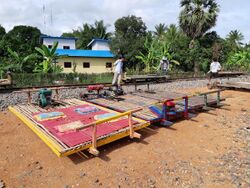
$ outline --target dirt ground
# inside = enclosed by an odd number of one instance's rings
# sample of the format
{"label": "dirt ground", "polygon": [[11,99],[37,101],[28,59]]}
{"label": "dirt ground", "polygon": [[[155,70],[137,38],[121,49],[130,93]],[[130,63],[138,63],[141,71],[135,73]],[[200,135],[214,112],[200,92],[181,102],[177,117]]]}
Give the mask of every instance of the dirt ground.
{"label": "dirt ground", "polygon": [[[123,139],[99,148],[101,155],[98,157],[94,157],[86,153],[89,157],[88,159],[77,155],[63,158],[59,158],[23,123],[9,111],[0,112],[0,188],[3,184],[7,187],[53,187],[57,188],[96,187],[165,187],[246,187],[250,187],[250,92],[230,91],[225,91],[222,96],[227,98],[224,103],[231,106],[224,106],[220,109],[215,109],[206,113],[200,113],[195,117],[190,120],[185,120],[177,122],[170,128],[152,126],[148,129],[141,130],[142,140],[132,140],[128,138]],[[200,89],[193,89],[188,92],[202,91]]]}

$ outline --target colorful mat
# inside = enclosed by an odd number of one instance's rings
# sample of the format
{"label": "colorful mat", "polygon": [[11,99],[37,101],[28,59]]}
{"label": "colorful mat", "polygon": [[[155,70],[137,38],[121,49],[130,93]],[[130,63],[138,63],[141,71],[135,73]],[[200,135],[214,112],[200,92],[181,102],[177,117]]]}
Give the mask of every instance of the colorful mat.
{"label": "colorful mat", "polygon": [[[82,105],[65,108],[60,109],[56,109],[56,113],[52,111],[45,114],[65,114],[61,118],[51,119],[52,118],[46,119],[38,119],[34,117],[40,117],[42,113],[37,113],[33,114],[35,121],[42,125],[51,133],[57,138],[64,143],[70,147],[76,146],[76,145],[92,140],[92,127],[86,128],[79,131],[75,131],[73,130],[62,133],[57,129],[61,125],[70,124],[68,123],[76,122],[83,125],[91,123],[101,119],[113,116],[118,113],[103,110],[103,109],[87,104]],[[128,126],[128,118],[122,118],[98,125],[97,128],[97,137],[100,137],[112,133]],[[139,122],[133,121],[133,125]]]}

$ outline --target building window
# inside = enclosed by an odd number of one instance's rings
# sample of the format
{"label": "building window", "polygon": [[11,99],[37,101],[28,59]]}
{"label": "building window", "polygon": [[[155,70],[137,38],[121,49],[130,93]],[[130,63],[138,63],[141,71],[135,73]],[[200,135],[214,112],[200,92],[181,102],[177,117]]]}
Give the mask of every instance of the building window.
{"label": "building window", "polygon": [[70,49],[70,46],[63,46],[63,49]]}
{"label": "building window", "polygon": [[83,62],[83,68],[90,68],[90,63],[88,62]]}
{"label": "building window", "polygon": [[112,68],[112,63],[110,62],[106,62],[106,68]]}
{"label": "building window", "polygon": [[48,45],[48,48],[51,49],[52,47],[52,45]]}
{"label": "building window", "polygon": [[64,68],[71,68],[72,67],[72,63],[70,62],[64,62]]}

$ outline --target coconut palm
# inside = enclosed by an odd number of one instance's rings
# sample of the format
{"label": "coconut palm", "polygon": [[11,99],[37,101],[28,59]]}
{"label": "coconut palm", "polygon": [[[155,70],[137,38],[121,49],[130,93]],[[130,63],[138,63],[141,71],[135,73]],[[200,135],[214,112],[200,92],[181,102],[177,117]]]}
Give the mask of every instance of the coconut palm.
{"label": "coconut palm", "polygon": [[162,37],[165,33],[168,27],[164,24],[161,23],[157,25],[156,24],[154,34],[158,37]]}
{"label": "coconut palm", "polygon": [[107,31],[107,28],[111,25],[105,25],[103,20],[99,20],[101,21],[95,21],[93,28],[94,28],[94,34],[95,36],[93,37],[97,38],[106,39],[110,39],[111,35],[111,33]]}
{"label": "coconut palm", "polygon": [[181,34],[182,34],[176,26],[177,25],[171,24],[166,31],[165,36],[166,41],[170,44],[174,44],[174,43],[178,42],[178,41],[181,36]]}
{"label": "coconut palm", "polygon": [[[214,26],[215,26],[219,10],[219,7],[215,0],[181,0],[181,5],[182,9],[179,16],[179,24],[181,28],[187,36],[191,38],[190,44],[189,45],[189,49],[194,48],[195,42],[195,40],[200,38],[201,37],[210,29]],[[194,64],[194,71],[197,72],[199,71],[199,65],[197,61],[195,61]]]}
{"label": "coconut palm", "polygon": [[[94,25],[93,25],[86,23],[81,27],[78,27],[78,29],[74,30],[73,31],[74,36],[78,38],[77,43],[77,48],[86,49],[88,44],[93,38],[110,39],[111,35],[111,33],[107,31],[109,25],[105,25],[103,20],[99,20],[101,21],[95,21]],[[65,33],[64,36],[70,35],[70,33]]]}
{"label": "coconut palm", "polygon": [[226,39],[233,49],[237,49],[238,47],[242,45],[242,42],[241,42],[244,38],[243,34],[239,31],[237,30],[233,30],[232,32],[231,30],[229,34],[228,34]]}

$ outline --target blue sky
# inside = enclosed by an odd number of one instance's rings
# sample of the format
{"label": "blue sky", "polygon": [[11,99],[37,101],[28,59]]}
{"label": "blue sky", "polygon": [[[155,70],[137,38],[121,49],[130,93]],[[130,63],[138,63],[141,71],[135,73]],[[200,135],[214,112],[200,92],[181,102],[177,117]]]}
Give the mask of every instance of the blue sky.
{"label": "blue sky", "polygon": [[[7,31],[11,29],[16,25],[29,25],[38,27],[43,33],[54,35],[60,35],[64,32],[68,32],[82,25],[82,23],[88,23],[93,24],[95,20],[99,20],[103,19],[105,23],[110,25],[109,30],[113,31],[113,25],[115,20],[123,16],[132,15],[140,16],[146,24],[149,30],[154,30],[154,26],[160,23],[164,23],[168,25],[173,23],[178,24],[178,17],[180,10],[180,0],[91,0],[93,1],[87,0],[42,0],[38,1],[32,0],[14,0],[8,1],[4,0],[0,0],[0,23]],[[217,0],[217,2],[220,6],[220,11],[216,27],[212,28],[222,37],[225,37],[230,31],[236,29],[242,32],[245,38],[243,42],[250,42],[250,0]],[[45,6],[45,10],[43,13],[43,6]]]}

